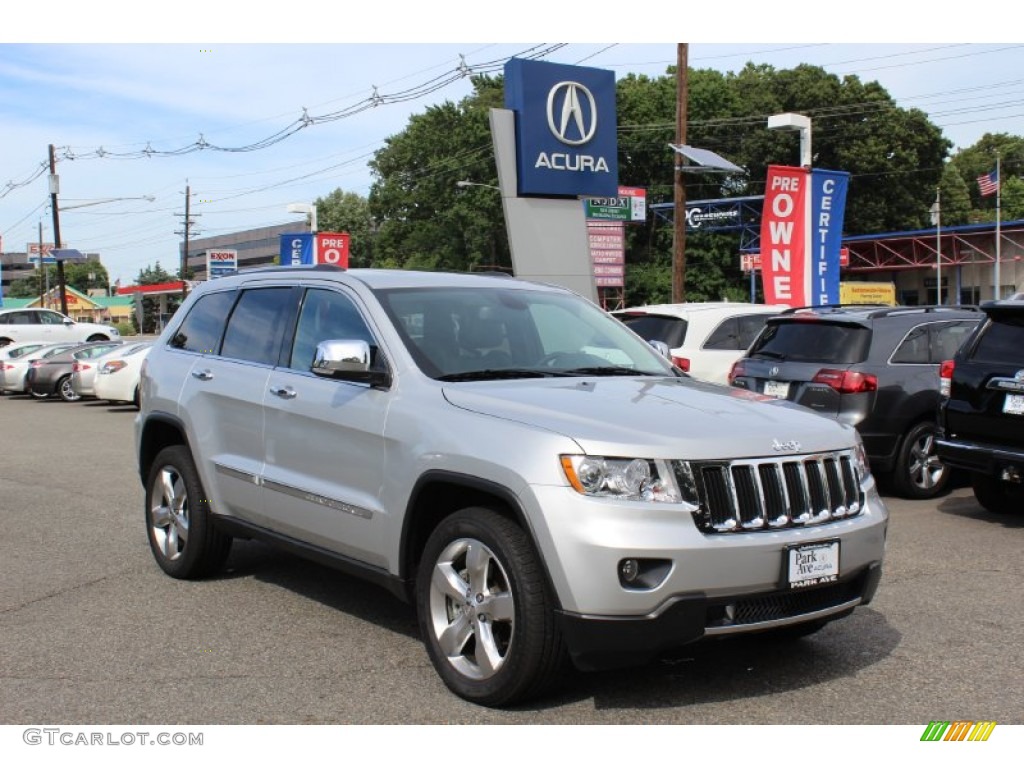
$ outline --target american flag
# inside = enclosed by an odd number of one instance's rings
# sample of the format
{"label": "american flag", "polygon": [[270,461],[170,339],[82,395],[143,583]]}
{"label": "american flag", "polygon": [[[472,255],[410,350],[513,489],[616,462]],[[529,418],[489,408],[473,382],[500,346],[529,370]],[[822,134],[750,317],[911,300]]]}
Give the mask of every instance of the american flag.
{"label": "american flag", "polygon": [[977,181],[981,195],[986,196],[993,194],[998,191],[999,187],[998,171],[995,170],[988,174],[984,174],[978,177]]}

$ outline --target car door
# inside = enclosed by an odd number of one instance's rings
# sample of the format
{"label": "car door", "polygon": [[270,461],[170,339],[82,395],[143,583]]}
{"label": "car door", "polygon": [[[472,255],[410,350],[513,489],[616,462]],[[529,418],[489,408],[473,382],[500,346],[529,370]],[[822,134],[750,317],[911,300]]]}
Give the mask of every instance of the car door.
{"label": "car door", "polygon": [[202,446],[195,453],[206,491],[211,495],[213,512],[239,517],[258,525],[266,525],[260,481],[263,465],[263,400],[267,379],[279,358],[284,331],[294,313],[295,289],[283,285],[238,291],[211,292],[198,299],[169,345],[195,357],[178,398],[180,417],[188,423],[188,433]]}
{"label": "car door", "polygon": [[386,512],[378,496],[385,480],[385,451],[384,428],[392,393],[366,384],[323,378],[310,371],[316,344],[331,339],[359,339],[369,343],[381,362],[379,345],[355,298],[339,289],[310,287],[304,293],[292,344],[284,362],[270,373],[265,390],[265,466],[263,472],[267,519],[275,530],[352,558],[384,567],[386,563],[380,553],[381,532]]}
{"label": "car door", "polygon": [[37,310],[37,320],[40,324],[40,329],[46,339],[52,339],[53,342],[80,341],[73,323],[67,322],[68,318],[57,312],[49,310]]}

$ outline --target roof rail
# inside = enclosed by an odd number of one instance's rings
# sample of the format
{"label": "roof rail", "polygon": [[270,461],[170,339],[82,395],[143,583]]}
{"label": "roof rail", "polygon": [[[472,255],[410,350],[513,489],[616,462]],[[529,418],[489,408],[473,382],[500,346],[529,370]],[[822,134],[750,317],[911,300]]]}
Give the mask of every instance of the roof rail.
{"label": "roof rail", "polygon": [[858,309],[862,310],[874,307],[881,308],[890,306],[877,303],[837,303],[835,304],[815,305],[811,306],[793,307],[782,310],[779,314],[791,314],[802,311],[832,310],[851,309]]}
{"label": "roof rail", "polygon": [[930,313],[946,311],[981,311],[977,305],[931,305],[909,306],[895,306],[879,304],[830,304],[824,305],[789,308],[779,314],[790,314],[823,310],[827,312],[837,312],[845,310],[866,312],[868,317],[873,318],[899,314],[924,313]]}
{"label": "roof rail", "polygon": [[298,265],[286,266],[282,265],[266,266],[261,266],[239,270],[239,273],[249,274],[260,273],[286,272],[298,270],[302,271],[325,272],[345,272],[346,269],[333,264],[315,264],[313,265]]}

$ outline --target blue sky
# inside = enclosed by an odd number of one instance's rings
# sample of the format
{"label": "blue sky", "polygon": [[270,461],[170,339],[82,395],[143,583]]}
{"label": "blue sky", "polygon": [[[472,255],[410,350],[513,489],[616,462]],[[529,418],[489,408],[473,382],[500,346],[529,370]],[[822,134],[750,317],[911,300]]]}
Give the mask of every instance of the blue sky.
{"label": "blue sky", "polygon": [[[458,100],[469,92],[467,79],[459,79],[423,97],[394,104],[394,95],[446,78],[463,63],[474,68],[553,43],[521,42],[538,38],[575,40],[547,56],[548,60],[658,76],[675,62],[676,42],[646,42],[655,31],[690,41],[690,67],[738,71],[748,60],[784,69],[806,61],[832,73],[879,81],[902,107],[923,109],[957,146],[970,146],[986,132],[1024,133],[1024,45],[1011,42],[949,41],[951,18],[942,3],[930,4],[937,20],[930,21],[873,1],[857,5],[860,21],[843,22],[844,37],[879,42],[835,43],[835,24],[809,15],[814,5],[789,2],[784,7],[732,2],[728,19],[680,9],[681,3],[647,3],[633,15],[620,3],[616,15],[586,20],[529,1],[514,4],[521,14],[498,25],[480,18],[480,3],[445,3],[445,19],[427,13],[423,4],[388,3],[388,14],[306,4],[293,13],[277,7],[273,17],[239,20],[211,3],[185,1],[153,15],[128,2],[53,3],[37,11],[15,11],[0,32],[0,227],[4,251],[21,251],[37,240],[40,220],[45,241],[52,240],[46,173],[39,173],[51,143],[57,146],[62,238],[69,246],[100,254],[113,279],[131,282],[141,268],[158,261],[170,270],[176,266],[186,185],[190,186],[199,237],[300,219],[285,210],[290,202],[308,202],[337,188],[365,195],[373,182],[365,161],[414,114],[437,102]],[[234,149],[272,136],[302,116],[335,114],[371,99],[375,91],[385,102],[346,118],[313,125],[268,148],[247,152],[205,151],[121,160],[115,155],[182,149],[199,140]],[[460,9],[472,9],[472,23],[456,24]],[[971,39],[972,30],[957,23],[958,38]],[[156,197],[86,205],[99,199]]]}

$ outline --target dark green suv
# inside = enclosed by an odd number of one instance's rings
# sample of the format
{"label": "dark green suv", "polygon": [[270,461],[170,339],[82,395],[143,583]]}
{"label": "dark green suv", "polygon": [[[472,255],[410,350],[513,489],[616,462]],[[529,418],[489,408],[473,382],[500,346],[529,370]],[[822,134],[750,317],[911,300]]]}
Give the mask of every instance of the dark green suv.
{"label": "dark green suv", "polygon": [[987,317],[952,359],[943,362],[940,371],[943,397],[939,407],[940,434],[936,444],[939,455],[946,464],[970,471],[975,497],[986,510],[998,513],[1024,512],[1024,294],[1019,294],[1012,299],[990,302],[980,306]]}

